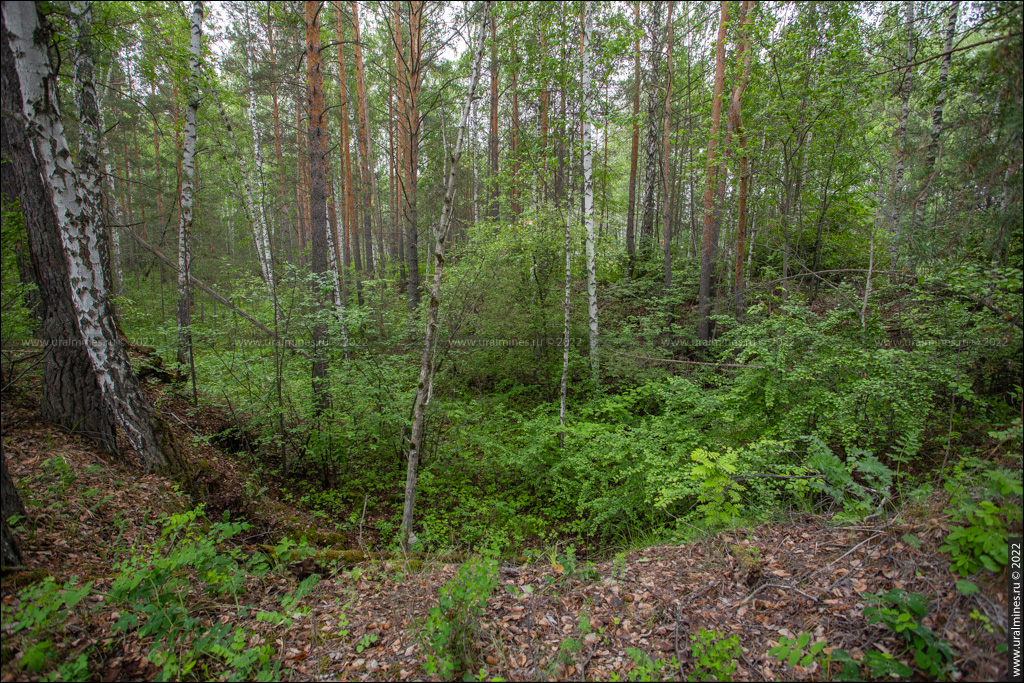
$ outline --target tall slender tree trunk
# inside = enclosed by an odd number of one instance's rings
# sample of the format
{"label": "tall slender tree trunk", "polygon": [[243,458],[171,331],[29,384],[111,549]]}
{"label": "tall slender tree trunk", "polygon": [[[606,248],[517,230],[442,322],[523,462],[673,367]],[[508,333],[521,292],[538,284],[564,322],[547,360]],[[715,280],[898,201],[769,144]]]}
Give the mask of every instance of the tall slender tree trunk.
{"label": "tall slender tree trunk", "polygon": [[[343,15],[339,6],[335,5],[335,23],[338,57],[340,102],[338,111],[340,129],[341,173],[341,183],[344,189],[340,194],[343,201],[342,219],[344,224],[342,243],[338,248],[344,252],[345,265],[348,266],[354,256],[356,268],[355,272],[357,299],[362,294],[359,281],[362,263],[358,248],[358,238],[355,214],[356,203],[354,191],[354,178],[350,150],[350,132],[349,128],[350,112],[347,82],[347,72],[344,51],[345,40]],[[370,212],[364,211],[368,218]],[[341,272],[346,272],[342,267]]]}
{"label": "tall slender tree trunk", "polygon": [[407,468],[401,535],[401,546],[406,553],[410,550],[411,543],[415,497],[417,488],[417,472],[420,454],[422,450],[426,408],[431,397],[434,368],[433,364],[435,339],[440,302],[442,274],[445,261],[445,242],[449,234],[455,209],[455,177],[468,129],[472,102],[480,76],[484,47],[486,20],[481,21],[467,97],[462,109],[459,131],[454,148],[451,153],[449,169],[445,181],[445,189],[441,215],[434,228],[433,253],[435,262],[420,370],[414,404]]}
{"label": "tall slender tree trunk", "polygon": [[496,18],[493,4],[488,4],[489,14],[491,54],[490,59],[490,131],[488,141],[489,158],[488,199],[488,218],[495,221],[499,219],[499,206],[500,186],[499,182],[498,127],[499,67],[496,32]]}
{"label": "tall slender tree trunk", "polygon": [[948,93],[948,76],[951,64],[951,53],[956,32],[956,25],[960,4],[959,0],[954,0],[950,4],[949,14],[945,39],[945,52],[940,69],[937,99],[933,109],[931,130],[923,170],[924,177],[922,183],[922,187],[914,202],[911,229],[911,237],[913,237],[920,222],[928,190],[933,181],[935,166],[937,161],[943,126],[943,112]]}
{"label": "tall slender tree trunk", "polygon": [[670,146],[671,102],[673,83],[673,61],[674,27],[673,23],[674,1],[670,0],[668,4],[668,14],[666,26],[668,34],[667,57],[667,75],[663,135],[662,167],[663,190],[662,209],[664,284],[667,295],[672,286],[671,233],[670,208],[669,204],[670,194]]}
{"label": "tall slender tree trunk", "polygon": [[[659,95],[659,87],[661,63],[661,41],[656,39],[653,43],[650,55],[647,94],[647,125],[644,144],[645,166],[643,198],[642,203],[643,210],[640,228],[641,254],[648,258],[655,239],[655,224],[657,220],[657,197],[661,184],[661,136],[660,131],[662,120],[659,114],[662,101]],[[651,5],[652,9],[651,22],[660,29],[662,1],[658,0]]]}
{"label": "tall slender tree trunk", "polygon": [[749,184],[749,161],[746,150],[747,142],[742,120],[742,97],[749,78],[751,61],[750,56],[750,40],[748,23],[751,19],[753,4],[752,0],[743,0],[741,7],[741,17],[739,55],[743,62],[743,74],[740,82],[734,90],[730,105],[730,114],[733,121],[732,126],[737,136],[740,149],[739,191],[734,280],[734,312],[737,319],[742,318],[744,295],[744,273],[743,264],[746,233],[747,209],[747,196]]}
{"label": "tall slender tree trunk", "polygon": [[715,255],[715,243],[713,233],[713,222],[715,210],[715,194],[719,170],[718,153],[725,66],[725,40],[728,17],[728,2],[724,0],[721,4],[719,29],[716,45],[716,62],[715,79],[712,100],[712,115],[707,157],[707,176],[704,195],[704,224],[699,282],[698,321],[698,339],[702,341],[710,341],[711,285],[711,278]]}
{"label": "tall slender tree trunk", "polygon": [[[287,237],[290,245],[291,230],[288,225],[288,211],[284,178],[285,171],[284,167],[281,134],[278,85],[275,81],[271,87],[272,109],[276,166],[276,183],[278,187],[279,201],[279,228]],[[267,25],[269,56],[271,64],[276,64],[275,53],[275,44],[273,30],[271,3],[268,2]],[[294,257],[289,247],[288,252],[289,262]]]}
{"label": "tall slender tree trunk", "polygon": [[[323,73],[322,68],[320,31],[317,15],[321,4],[315,0],[306,0],[305,5],[307,108],[309,113],[308,136],[310,179],[310,190],[311,268],[316,278],[313,285],[313,293],[319,307],[323,306],[324,277],[328,272],[327,212],[326,207],[328,166]],[[323,321],[314,323],[312,340],[313,345],[312,384],[315,410],[318,416],[329,407],[327,329]]]}
{"label": "tall slender tree trunk", "polygon": [[635,226],[636,188],[639,142],[639,115],[641,84],[640,61],[640,1],[636,0],[634,10],[634,28],[637,33],[634,48],[634,88],[632,133],[630,163],[629,194],[627,209],[626,238],[627,261],[627,277],[632,278],[635,265]]}
{"label": "tall slender tree trunk", "polygon": [[200,74],[203,7],[201,2],[194,2],[191,21],[188,95],[183,143],[182,180],[181,184],[178,239],[178,264],[177,313],[178,339],[177,360],[180,365],[193,368],[191,322],[193,301],[190,281],[192,254],[193,207],[195,183],[197,132],[197,115],[199,104],[199,78]]}
{"label": "tall slender tree trunk", "polygon": [[[512,176],[510,180],[511,210],[514,218],[518,219],[521,214],[520,197],[520,163],[519,156],[520,118],[518,84],[520,61],[517,55],[513,61],[511,76],[512,106],[511,152],[512,162]],[[515,44],[512,51],[517,54]]]}
{"label": "tall slender tree trunk", "polygon": [[[253,80],[254,63],[248,43],[245,47],[246,61],[246,74],[248,89],[248,117],[253,136],[253,148],[255,165],[249,199],[254,236],[254,244],[263,280],[268,292],[272,296],[275,287],[270,242],[270,233],[263,204],[263,164],[262,145],[256,113],[257,98],[256,87]],[[247,37],[250,42],[255,40],[252,35],[247,3],[244,10]]]}
{"label": "tall slender tree trunk", "polygon": [[902,104],[898,121],[896,136],[896,158],[892,174],[890,208],[890,227],[892,235],[889,250],[890,263],[889,268],[891,273],[895,273],[899,253],[903,240],[900,211],[904,193],[906,159],[909,153],[907,146],[906,135],[909,116],[909,102],[913,81],[913,64],[916,52],[915,43],[915,9],[913,1],[905,0],[904,5],[906,18],[907,38],[906,56],[901,91]]}
{"label": "tall slender tree trunk", "polygon": [[[364,239],[365,268],[368,275],[372,278],[375,271],[372,238],[373,206],[377,203],[375,178],[373,161],[372,140],[370,136],[367,99],[358,13],[358,3],[350,1],[353,31],[353,46],[355,62],[359,137],[359,148],[361,169]],[[382,264],[383,254],[380,248],[380,222],[377,218],[378,251],[376,258],[378,264]]]}
{"label": "tall slender tree trunk", "polygon": [[[50,32],[34,2],[2,2],[2,16],[13,59],[4,59],[5,64],[14,63],[20,85],[21,109],[41,173],[56,219],[67,264],[71,298],[76,313],[79,338],[87,353],[106,405],[147,469],[186,473],[187,469],[171,431],[143,392],[117,333],[109,300],[109,285],[104,276],[97,237],[101,202],[99,185],[77,175],[73,166],[58,106],[57,73],[49,58]],[[61,387],[66,391],[75,391],[77,387]]]}
{"label": "tall slender tree trunk", "polygon": [[595,384],[599,384],[599,345],[594,224],[593,211],[594,195],[592,141],[592,111],[591,75],[593,58],[590,47],[592,28],[591,4],[583,3],[583,26],[581,48],[583,71],[582,77],[583,119],[582,145],[583,195],[583,216],[585,231],[585,242],[588,298],[588,316],[590,359],[590,368]]}
{"label": "tall slender tree trunk", "polygon": [[[540,174],[541,200],[545,202],[548,198],[548,175],[549,171],[548,144],[549,133],[550,83],[546,81],[541,84],[539,107],[540,139],[541,155]],[[542,27],[541,32],[541,54],[547,57],[547,44],[545,32]]]}

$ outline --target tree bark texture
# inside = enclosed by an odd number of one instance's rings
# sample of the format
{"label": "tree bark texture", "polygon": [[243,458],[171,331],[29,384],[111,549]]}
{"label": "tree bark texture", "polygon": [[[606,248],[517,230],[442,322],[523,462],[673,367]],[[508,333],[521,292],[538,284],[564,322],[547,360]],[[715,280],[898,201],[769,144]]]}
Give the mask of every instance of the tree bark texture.
{"label": "tree bark texture", "polygon": [[718,149],[725,67],[725,40],[728,17],[728,3],[723,0],[720,12],[720,20],[716,46],[716,65],[714,86],[712,98],[712,115],[707,157],[707,170],[704,197],[704,226],[702,238],[701,266],[699,280],[698,311],[698,339],[702,341],[710,340],[711,284],[711,278],[715,255],[715,243],[713,233],[713,222],[715,209],[715,194],[719,171]]}
{"label": "tree bark texture", "polygon": [[[109,286],[104,277],[96,226],[100,215],[100,188],[79,177],[72,162],[58,106],[57,74],[48,56],[49,32],[35,3],[3,2],[2,13],[21,90],[21,109],[33,150],[60,233],[79,334],[77,341],[85,348],[108,410],[112,413],[147,470],[169,470],[183,474],[188,471],[171,431],[143,392],[118,335],[108,300]],[[62,391],[73,390],[65,386]]]}
{"label": "tree bark texture", "polygon": [[[324,281],[329,270],[328,263],[329,250],[327,236],[327,148],[324,89],[322,66],[320,31],[317,14],[321,4],[315,0],[306,0],[305,5],[307,100],[307,109],[309,113],[308,136],[310,181],[310,191],[311,269],[314,275],[313,292],[318,308],[324,305],[323,290],[328,283]],[[312,387],[314,398],[314,409],[318,415],[329,407],[327,328],[323,320],[314,323],[312,339],[313,346]]]}
{"label": "tree bark texture", "polygon": [[455,182],[457,170],[468,128],[472,103],[480,77],[485,41],[486,15],[481,22],[467,96],[462,111],[457,139],[450,156],[441,215],[435,226],[433,243],[435,265],[430,293],[430,298],[421,363],[414,405],[408,457],[401,537],[402,548],[408,553],[412,531],[414,506],[417,484],[417,468],[422,447],[426,409],[431,393],[434,368],[433,362],[434,346],[440,302],[442,274],[445,261],[445,242],[449,234],[455,209]]}

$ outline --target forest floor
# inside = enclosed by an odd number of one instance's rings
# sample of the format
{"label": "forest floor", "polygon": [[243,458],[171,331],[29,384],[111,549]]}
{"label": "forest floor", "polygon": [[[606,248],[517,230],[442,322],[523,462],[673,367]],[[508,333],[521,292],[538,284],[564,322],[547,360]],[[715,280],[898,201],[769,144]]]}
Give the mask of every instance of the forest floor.
{"label": "forest floor", "polygon": [[[864,616],[865,593],[900,588],[925,595],[931,603],[922,623],[951,644],[955,657],[953,679],[1000,680],[1006,672],[1006,656],[996,654],[1006,617],[1005,575],[975,578],[981,591],[964,597],[947,560],[938,550],[950,526],[940,495],[929,502],[888,518],[846,524],[825,516],[801,516],[703,537],[681,546],[649,547],[609,561],[529,564],[506,559],[478,627],[474,675],[509,680],[606,680],[616,675],[625,679],[637,666],[634,648],[647,654],[648,680],[700,678],[690,647],[700,629],[738,636],[742,654],[735,661],[734,680],[820,680],[833,678],[840,664],[789,667],[767,652],[780,640],[805,634],[856,656],[872,648],[914,665],[901,637]],[[438,590],[454,577],[459,565],[453,558],[411,563],[370,551],[358,565],[315,567],[323,578],[302,603],[311,608],[285,628],[254,618],[258,610],[273,610],[304,573],[300,566],[252,580],[237,599],[194,595],[205,623],[229,623],[249,634],[249,644],[272,643],[280,660],[284,679],[402,680],[427,678],[426,655],[416,627],[438,599]],[[93,581],[98,592],[109,586],[124,553],[153,543],[161,535],[161,515],[184,510],[186,500],[169,480],[128,470],[78,436],[69,435],[41,421],[31,386],[19,394],[3,396],[3,439],[12,474],[28,504],[30,523],[19,535],[29,570],[44,570],[61,582],[74,576]],[[186,404],[165,398],[160,403],[193,461],[201,460],[212,497],[206,509],[211,520],[227,509],[253,524],[238,541],[247,554],[261,552],[258,544],[273,543],[297,524],[315,528],[318,520],[303,509],[281,502],[279,485],[269,482],[260,496],[247,494],[246,462],[212,445],[210,437],[223,429],[223,416],[210,413],[189,417]],[[112,632],[119,613],[94,593],[94,607],[67,621],[57,647],[73,657],[88,650],[91,671],[103,680],[153,679],[158,669],[145,658],[149,643]],[[30,674],[18,665],[23,653],[5,647],[2,681],[23,680]],[[18,608],[17,573],[3,576],[2,598],[5,615]],[[351,549],[353,539],[334,537],[324,528],[321,535]],[[11,624],[5,617],[2,631],[8,644]],[[756,566],[737,557],[755,557]]]}

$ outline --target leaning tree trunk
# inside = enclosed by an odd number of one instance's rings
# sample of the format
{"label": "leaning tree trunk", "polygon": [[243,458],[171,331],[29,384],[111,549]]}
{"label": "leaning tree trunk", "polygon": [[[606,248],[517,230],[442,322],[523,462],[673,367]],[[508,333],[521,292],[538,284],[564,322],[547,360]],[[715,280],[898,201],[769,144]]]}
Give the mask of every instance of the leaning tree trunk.
{"label": "leaning tree trunk", "polygon": [[8,524],[8,519],[15,516],[25,516],[26,512],[8,469],[7,459],[0,442],[0,499],[0,527],[2,527],[2,538],[0,538],[0,566],[7,567],[24,565],[23,556],[15,538]]}
{"label": "leaning tree trunk", "polygon": [[[42,410],[46,418],[64,428],[88,435],[110,453],[116,452],[114,417],[104,400],[86,349],[78,342],[79,334],[59,225],[45,186],[40,182],[42,172],[24,124],[15,116],[1,116],[0,151],[4,163],[0,183],[5,201],[18,200],[25,225],[32,276],[37,288],[41,340],[45,350],[42,363]],[[22,109],[22,100],[5,22],[2,43],[2,106],[4,111],[15,112]]]}
{"label": "leaning tree trunk", "polygon": [[710,284],[714,260],[715,242],[713,232],[714,213],[716,209],[714,200],[719,170],[718,152],[725,64],[725,40],[728,17],[728,3],[723,0],[720,13],[720,21],[716,47],[716,63],[715,80],[712,101],[712,117],[707,156],[707,174],[704,197],[704,226],[702,240],[701,267],[699,278],[698,317],[698,339],[707,342],[710,338],[709,318],[711,310]]}
{"label": "leaning tree trunk", "polygon": [[480,76],[487,22],[485,13],[480,25],[476,49],[466,101],[463,106],[457,139],[450,156],[441,216],[434,228],[434,253],[435,265],[431,287],[427,322],[419,376],[414,405],[407,470],[401,537],[401,547],[408,553],[412,531],[414,504],[417,485],[417,471],[423,436],[425,413],[432,389],[434,344],[440,301],[441,282],[444,263],[444,249],[455,210],[455,178],[469,122],[472,103]]}
{"label": "leaning tree trunk", "polygon": [[[97,236],[101,212],[100,186],[78,176],[73,165],[58,107],[57,73],[48,55],[50,34],[35,3],[3,2],[2,13],[21,90],[21,106],[35,157],[39,164],[49,207],[54,211],[68,268],[71,302],[74,307],[80,339],[89,357],[95,381],[99,384],[107,410],[112,413],[147,470],[170,470],[185,474],[186,466],[171,431],[143,392],[118,335],[109,301],[109,285],[104,276]],[[80,387],[61,387],[65,391],[75,391]]]}
{"label": "leaning tree trunk", "polygon": [[194,371],[191,328],[192,294],[190,279],[192,258],[191,241],[193,222],[193,204],[195,184],[195,156],[197,140],[197,115],[199,104],[199,87],[203,10],[202,2],[194,2],[190,31],[189,90],[185,121],[179,219],[177,315],[178,335],[177,357],[179,364],[191,366]]}

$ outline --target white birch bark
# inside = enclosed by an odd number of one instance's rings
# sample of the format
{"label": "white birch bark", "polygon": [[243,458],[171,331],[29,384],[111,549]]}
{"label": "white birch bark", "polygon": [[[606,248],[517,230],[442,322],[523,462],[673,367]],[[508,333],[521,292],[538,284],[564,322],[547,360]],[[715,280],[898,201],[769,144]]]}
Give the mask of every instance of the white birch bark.
{"label": "white birch bark", "polygon": [[102,266],[99,241],[100,187],[87,177],[79,177],[73,164],[58,106],[57,74],[49,59],[49,32],[43,23],[36,3],[4,1],[2,5],[3,20],[8,30],[22,93],[22,112],[61,230],[61,239],[67,257],[72,300],[78,319],[79,332],[105,400],[147,470],[184,467],[169,430],[142,391],[123,344],[119,340],[108,299],[109,287]]}
{"label": "white birch bark", "polygon": [[455,211],[455,186],[456,174],[469,124],[472,103],[480,77],[484,51],[488,12],[481,12],[481,19],[467,96],[462,110],[457,138],[450,157],[441,215],[434,227],[433,251],[435,264],[431,288],[424,344],[413,412],[408,459],[400,545],[408,553],[412,531],[414,505],[417,483],[417,470],[422,443],[425,412],[429,399],[433,378],[433,353],[440,301],[441,282],[444,264],[444,249]]}
{"label": "white birch bark", "polygon": [[248,215],[252,228],[255,246],[262,276],[269,293],[273,294],[273,275],[269,257],[269,241],[264,239],[267,234],[266,219],[262,203],[256,195],[249,170],[244,162],[232,127],[222,103],[215,91],[214,95],[219,113],[226,128],[232,150],[238,160],[243,186],[243,191]]}
{"label": "white birch bark", "polygon": [[[116,224],[121,225],[125,224],[123,207],[117,196],[117,187],[107,138],[104,134],[101,140],[101,156],[104,162],[105,180],[106,185],[109,189],[106,194],[107,200],[107,207]],[[123,272],[121,264],[121,254],[120,231],[112,228],[109,232],[110,244],[110,257],[114,288],[112,294],[117,295],[123,292]],[[103,103],[107,93],[98,96],[99,112],[99,129],[103,134],[106,130]],[[109,91],[110,80],[116,63],[116,56],[115,63],[111,65],[105,80],[105,90]]]}
{"label": "white birch bark", "polygon": [[[571,274],[571,233],[569,213],[567,210],[565,218],[565,280],[563,309],[564,315],[563,338],[563,357],[562,372],[560,384],[560,424],[563,428],[566,424],[566,413],[567,387],[569,367],[570,335]],[[564,433],[559,433],[560,446],[564,445]]]}
{"label": "white birch bark", "polygon": [[[268,227],[262,200],[262,191],[258,197],[254,196],[252,191],[253,183],[249,183],[247,190],[248,199],[253,220],[254,241],[263,279],[269,291],[273,290],[273,272]],[[252,60],[248,45],[246,51],[246,74],[248,89],[248,116],[253,135],[256,182],[262,190],[263,162],[261,142],[256,117],[256,107],[257,99],[252,77]],[[247,33],[249,33],[249,14],[248,3],[244,3],[244,9]],[[245,175],[244,162],[240,161]]]}
{"label": "white birch bark", "polygon": [[[80,176],[91,186],[104,187],[100,166],[100,137],[102,128],[98,97],[96,92],[92,37],[93,25],[91,2],[76,0],[69,4],[71,24],[75,34],[74,66],[75,99],[80,123],[78,169]],[[120,282],[114,274],[115,268],[111,251],[111,235],[105,218],[98,223],[101,257],[106,277],[111,282]],[[111,290],[110,297],[117,292]]]}
{"label": "white birch bark", "polygon": [[193,5],[190,30],[189,83],[188,102],[185,115],[185,125],[183,145],[182,178],[180,200],[178,246],[178,280],[177,285],[178,307],[177,314],[179,346],[178,351],[178,363],[191,365],[192,358],[191,315],[192,302],[190,277],[192,256],[190,244],[193,224],[193,207],[195,184],[195,156],[197,141],[197,115],[199,104],[199,80],[200,76],[203,9],[202,2],[196,1]]}
{"label": "white birch bark", "polygon": [[588,299],[590,367],[595,383],[599,382],[598,321],[593,204],[593,185],[592,134],[591,111],[592,104],[591,81],[592,59],[590,48],[592,26],[591,3],[584,3],[584,26],[582,44],[583,73],[582,77],[583,103],[583,141],[582,160],[584,187],[583,217],[585,230],[586,271]]}

